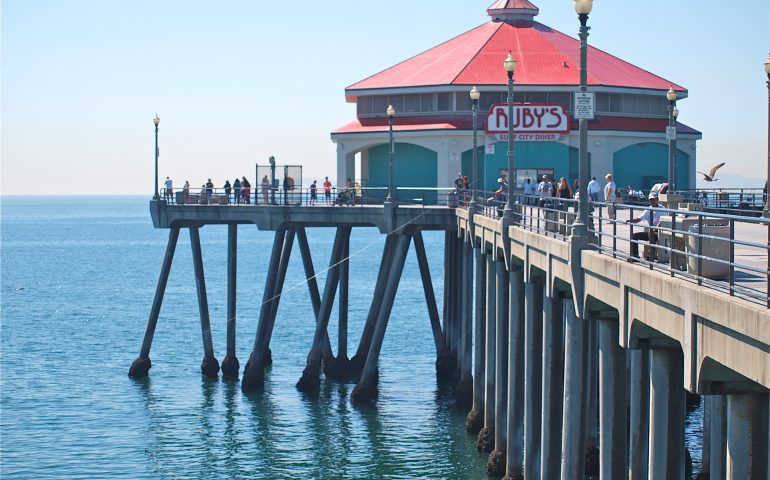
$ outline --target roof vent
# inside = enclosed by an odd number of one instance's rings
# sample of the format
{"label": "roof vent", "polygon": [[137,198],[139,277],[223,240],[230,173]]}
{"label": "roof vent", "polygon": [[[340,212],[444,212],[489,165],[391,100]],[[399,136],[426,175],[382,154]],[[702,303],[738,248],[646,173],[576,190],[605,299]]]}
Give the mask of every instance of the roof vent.
{"label": "roof vent", "polygon": [[491,17],[493,22],[533,21],[535,16],[539,14],[539,8],[527,0],[498,0],[487,9],[487,14]]}

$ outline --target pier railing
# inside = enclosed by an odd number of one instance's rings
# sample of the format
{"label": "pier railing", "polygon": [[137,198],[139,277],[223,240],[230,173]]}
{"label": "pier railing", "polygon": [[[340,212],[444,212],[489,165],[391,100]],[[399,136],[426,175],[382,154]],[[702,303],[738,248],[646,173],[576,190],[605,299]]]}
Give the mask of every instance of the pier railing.
{"label": "pier railing", "polygon": [[[659,207],[654,210],[661,215],[660,223],[653,229],[643,222],[627,223],[652,207],[617,203],[590,202],[588,224],[592,249],[678,277],[684,278],[729,294],[762,303],[770,309],[770,219],[749,216]],[[524,229],[567,241],[571,233],[571,227],[576,218],[577,200],[513,194],[513,211],[515,224]],[[489,192],[479,192],[477,213],[493,218],[502,218],[506,199]],[[471,198],[464,197],[461,207],[467,208]]]}

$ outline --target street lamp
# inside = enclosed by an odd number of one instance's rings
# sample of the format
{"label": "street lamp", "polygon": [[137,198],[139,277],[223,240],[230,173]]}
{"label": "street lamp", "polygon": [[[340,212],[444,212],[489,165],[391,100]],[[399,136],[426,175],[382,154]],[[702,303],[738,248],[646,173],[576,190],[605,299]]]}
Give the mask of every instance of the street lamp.
{"label": "street lamp", "polygon": [[[579,195],[578,214],[573,226],[573,236],[584,241],[588,241],[588,196],[587,192],[588,174],[588,150],[587,118],[579,118],[579,185],[578,189]],[[579,91],[583,93],[587,92],[587,41],[590,27],[587,26],[588,16],[592,9],[593,0],[575,0],[574,6],[581,25],[579,30],[580,46],[580,82]]]}
{"label": "street lamp", "polygon": [[480,92],[474,85],[469,94],[472,101],[473,135],[472,168],[471,180],[472,190],[470,202],[468,208],[471,215],[476,211],[477,180],[478,182],[477,173],[477,128],[478,104],[480,97]]}
{"label": "street lamp", "polygon": [[388,105],[386,112],[388,117],[389,131],[389,163],[388,186],[388,194],[385,202],[386,204],[395,202],[396,200],[394,180],[394,150],[393,127],[393,119],[396,112],[392,105]]}
{"label": "street lamp", "polygon": [[676,111],[678,116],[678,111],[676,108],[677,95],[672,86],[666,93],[666,97],[668,101],[669,121],[669,127],[666,135],[668,140],[669,148],[668,175],[669,191],[675,191],[675,170],[676,148],[676,117],[674,113]]}
{"label": "street lamp", "polygon": [[770,218],[770,191],[768,191],[770,183],[770,54],[764,65],[764,70],[767,76],[768,98],[768,152],[767,175],[765,189],[765,205],[763,209],[763,217]]}
{"label": "street lamp", "polygon": [[504,68],[507,74],[508,80],[508,95],[507,99],[508,107],[508,141],[507,162],[508,176],[507,181],[508,185],[507,194],[507,202],[503,213],[503,217],[509,219],[513,219],[512,198],[512,185],[514,169],[514,153],[513,120],[514,122],[513,107],[514,98],[513,95],[513,76],[515,72],[517,64],[510,51],[504,62]]}
{"label": "street lamp", "polygon": [[159,154],[158,145],[158,131],[160,119],[156,113],[156,116],[153,120],[155,127],[155,154],[154,158],[155,174],[155,189],[154,193],[153,200],[159,200],[158,175],[158,158]]}

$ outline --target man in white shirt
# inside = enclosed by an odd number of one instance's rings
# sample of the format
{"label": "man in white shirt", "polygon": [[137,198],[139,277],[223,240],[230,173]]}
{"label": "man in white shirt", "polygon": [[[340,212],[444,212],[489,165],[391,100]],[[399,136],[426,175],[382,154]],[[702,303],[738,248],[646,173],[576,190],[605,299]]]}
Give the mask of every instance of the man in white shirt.
{"label": "man in white shirt", "polygon": [[[647,223],[650,231],[643,231],[632,234],[630,239],[637,241],[648,241],[653,244],[657,242],[657,237],[656,228],[659,224],[664,212],[655,209],[659,209],[657,194],[651,193],[648,198],[649,203],[651,208],[644,210],[640,217],[626,220],[626,223],[638,223],[643,221]],[[638,243],[632,241],[631,246],[631,256],[635,258],[639,258],[638,251]]]}
{"label": "man in white shirt", "polygon": [[547,175],[542,175],[542,181],[538,184],[537,191],[540,197],[540,206],[542,206],[551,199],[552,186],[550,182]]}
{"label": "man in white shirt", "polygon": [[167,175],[167,177],[164,183],[165,187],[165,195],[164,195],[166,200],[169,201],[172,199],[173,191],[173,184],[171,179]]}
{"label": "man in white shirt", "polygon": [[590,201],[597,202],[599,201],[600,188],[599,184],[596,180],[595,175],[587,185],[587,190],[589,197]]}

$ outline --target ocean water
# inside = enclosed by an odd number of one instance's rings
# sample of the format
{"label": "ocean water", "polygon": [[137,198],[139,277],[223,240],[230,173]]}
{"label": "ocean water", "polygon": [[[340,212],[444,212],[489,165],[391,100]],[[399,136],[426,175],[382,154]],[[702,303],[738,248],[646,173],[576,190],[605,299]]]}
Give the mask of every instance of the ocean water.
{"label": "ocean water", "polygon": [[[202,345],[189,238],[182,230],[151,352],[153,366],[147,379],[129,380],[127,370],[139,351],[169,232],[152,228],[146,197],[2,197],[0,216],[0,476],[5,479],[86,478],[168,479],[397,478],[483,478],[487,456],[476,453],[475,440],[463,430],[467,410],[456,407],[450,388],[435,380],[435,352],[416,259],[410,252],[381,354],[379,400],[375,406],[360,409],[349,402],[353,384],[323,382],[319,396],[306,396],[295,389],[313,336],[314,322],[298,248],[291,259],[271,345],[274,363],[267,373],[264,393],[245,396],[236,382],[206,380],[201,374]],[[273,233],[242,225],[239,229],[237,355],[244,365],[253,344]],[[350,321],[349,350],[354,353],[371,298],[384,239],[375,229],[355,229],[351,241]],[[226,226],[207,226],[200,230],[216,358],[224,358],[226,323]],[[443,233],[424,233],[439,309],[443,264]],[[334,235],[332,229],[308,229],[316,272],[326,269]],[[697,413],[688,420],[688,443],[697,442],[700,421]],[[332,344],[336,346],[336,307],[329,326]]]}

